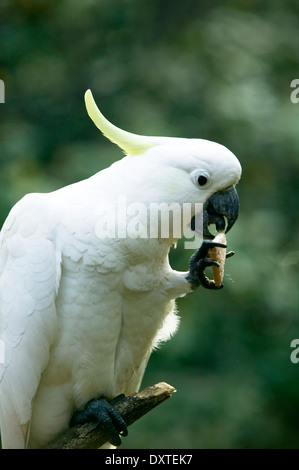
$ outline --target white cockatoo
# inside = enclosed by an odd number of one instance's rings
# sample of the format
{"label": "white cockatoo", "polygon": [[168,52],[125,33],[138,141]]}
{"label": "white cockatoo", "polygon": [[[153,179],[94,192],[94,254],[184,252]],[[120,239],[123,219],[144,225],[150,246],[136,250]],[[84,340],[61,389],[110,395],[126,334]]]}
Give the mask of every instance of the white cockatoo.
{"label": "white cockatoo", "polygon": [[[89,89],[85,95],[88,114],[104,135],[124,150],[126,156],[88,179],[47,194],[29,194],[22,198],[12,209],[3,226],[0,237],[0,332],[4,355],[0,368],[0,422],[3,448],[41,448],[73,424],[92,419],[103,420],[109,430],[112,444],[119,445],[119,434],[126,435],[126,425],[107,400],[121,393],[130,394],[138,390],[151,352],[159,342],[167,340],[177,330],[178,318],[175,312],[175,299],[192,291],[201,285],[207,288],[217,288],[204,274],[204,269],[214,263],[208,257],[208,250],[214,242],[207,225],[214,223],[218,231],[229,230],[237,218],[239,204],[235,186],[241,176],[241,167],[236,157],[224,146],[207,140],[163,137],[150,137],[132,134],[116,127],[100,113]],[[190,261],[189,271],[179,272],[172,269],[168,259],[169,249],[178,239],[171,224],[166,236],[152,229],[149,209],[160,203],[170,207],[175,201],[182,209],[185,204],[192,204],[190,225],[196,231],[196,204],[200,205],[203,218],[203,242]],[[161,229],[161,216],[157,223]]]}

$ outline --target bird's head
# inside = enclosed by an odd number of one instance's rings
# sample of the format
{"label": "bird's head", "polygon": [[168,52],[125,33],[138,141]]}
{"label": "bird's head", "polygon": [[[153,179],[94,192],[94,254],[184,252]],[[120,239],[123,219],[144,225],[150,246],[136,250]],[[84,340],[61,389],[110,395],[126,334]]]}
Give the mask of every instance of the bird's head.
{"label": "bird's head", "polygon": [[[135,179],[143,182],[143,191],[138,195],[142,202],[145,194],[148,199],[149,194],[152,202],[163,202],[170,204],[177,201],[181,204],[190,203],[194,209],[196,203],[203,203],[203,238],[211,240],[214,236],[209,230],[208,226],[214,223],[218,232],[224,231],[228,232],[237,219],[239,210],[239,201],[235,186],[241,177],[241,166],[234,154],[222,145],[207,140],[170,137],[157,137],[137,135],[123,130],[110,123],[102,114],[97,107],[90,90],[85,93],[85,100],[88,113],[95,124],[107,138],[118,145],[128,155],[121,160],[126,166],[133,187]],[[191,228],[197,232],[195,212],[192,208]]]}

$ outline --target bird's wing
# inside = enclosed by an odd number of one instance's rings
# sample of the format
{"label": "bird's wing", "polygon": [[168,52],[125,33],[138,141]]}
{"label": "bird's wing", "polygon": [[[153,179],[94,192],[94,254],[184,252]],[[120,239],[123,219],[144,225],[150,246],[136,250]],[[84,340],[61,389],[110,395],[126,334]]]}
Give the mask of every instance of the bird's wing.
{"label": "bird's wing", "polygon": [[0,236],[0,335],[4,356],[0,365],[0,418],[2,442],[2,448],[24,448],[28,439],[33,402],[40,380],[41,374],[48,362],[50,345],[55,339],[56,319],[55,298],[59,286],[61,271],[61,256],[55,249],[54,243],[46,232],[47,220],[47,215],[41,199],[36,195],[29,195],[19,202],[11,211],[2,229]]}

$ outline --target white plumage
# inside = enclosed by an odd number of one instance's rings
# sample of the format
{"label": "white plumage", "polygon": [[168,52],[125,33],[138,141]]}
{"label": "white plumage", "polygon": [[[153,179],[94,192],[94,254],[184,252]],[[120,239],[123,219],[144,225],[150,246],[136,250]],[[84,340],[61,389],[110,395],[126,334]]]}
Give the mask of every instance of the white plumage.
{"label": "white plumage", "polygon": [[[76,409],[81,409],[90,399],[101,396],[111,398],[120,393],[128,394],[138,390],[150,354],[157,341],[168,339],[177,330],[178,318],[175,314],[175,298],[192,291],[185,274],[171,269],[168,260],[169,247],[176,241],[172,238],[98,238],[96,229],[103,200],[116,207],[119,195],[125,195],[127,204],[138,201],[148,206],[152,202],[204,203],[211,195],[236,184],[241,174],[239,162],[233,154],[223,146],[203,140],[137,136],[118,129],[103,118],[93,101],[91,93],[87,91],[86,100],[90,116],[108,137],[126,151],[128,155],[90,178],[48,194],[29,194],[14,206],[3,226],[0,237],[0,333],[5,346],[5,362],[0,365],[0,419],[3,448],[42,447],[68,427],[72,415]],[[194,183],[194,173],[204,171],[209,177],[207,187],[201,188]]]}

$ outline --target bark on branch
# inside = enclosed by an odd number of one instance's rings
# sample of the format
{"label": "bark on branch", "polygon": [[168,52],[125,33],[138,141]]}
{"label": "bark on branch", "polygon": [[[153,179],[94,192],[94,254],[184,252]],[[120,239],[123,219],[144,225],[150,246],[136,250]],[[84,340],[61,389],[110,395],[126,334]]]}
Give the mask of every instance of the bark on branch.
{"label": "bark on branch", "polygon": [[[134,422],[155,407],[170,397],[175,390],[173,387],[164,382],[161,382],[142,391],[128,396],[120,395],[114,398],[110,403],[125,421],[128,427]],[[87,423],[83,425],[78,425],[68,429],[65,433],[58,437],[45,447],[47,449],[96,449],[106,443],[107,439],[101,430],[98,429],[96,423]]]}

